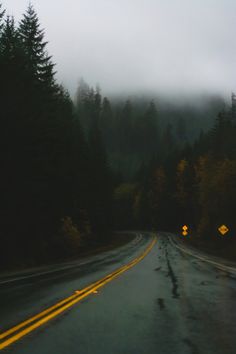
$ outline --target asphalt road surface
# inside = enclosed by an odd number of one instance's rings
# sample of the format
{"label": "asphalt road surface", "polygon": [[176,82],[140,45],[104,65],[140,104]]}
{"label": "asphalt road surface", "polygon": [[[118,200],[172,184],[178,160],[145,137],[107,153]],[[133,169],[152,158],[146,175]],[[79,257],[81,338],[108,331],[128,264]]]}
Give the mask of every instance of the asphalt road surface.
{"label": "asphalt road surface", "polygon": [[[163,233],[157,235],[155,245],[151,234],[138,233],[136,238],[126,246],[61,267],[56,267],[42,272],[25,274],[17,277],[0,279],[0,349],[3,353],[26,354],[151,354],[236,354],[236,272],[217,267],[177,248],[168,235]],[[19,328],[15,326],[24,322]]]}

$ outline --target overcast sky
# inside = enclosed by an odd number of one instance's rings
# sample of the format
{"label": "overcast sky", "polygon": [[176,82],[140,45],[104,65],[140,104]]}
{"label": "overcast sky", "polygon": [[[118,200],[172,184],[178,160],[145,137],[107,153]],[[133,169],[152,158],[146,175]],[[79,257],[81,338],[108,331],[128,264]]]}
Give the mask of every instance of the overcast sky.
{"label": "overcast sky", "polygon": [[[236,89],[236,0],[56,0],[31,0],[38,13],[42,26],[46,31],[46,37],[49,42],[48,49],[57,64],[57,78],[73,93],[81,76],[90,84],[99,83],[105,93],[134,92],[140,91],[147,92],[154,91],[173,94],[203,92],[222,93],[229,96],[231,91]],[[0,0],[10,15],[14,14],[18,21],[28,4],[29,0]]]}

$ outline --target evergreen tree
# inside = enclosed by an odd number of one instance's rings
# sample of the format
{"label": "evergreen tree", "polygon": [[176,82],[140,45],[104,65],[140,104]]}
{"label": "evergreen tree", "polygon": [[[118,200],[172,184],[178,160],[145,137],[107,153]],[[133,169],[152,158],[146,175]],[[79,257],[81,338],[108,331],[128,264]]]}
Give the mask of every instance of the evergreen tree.
{"label": "evergreen tree", "polygon": [[142,131],[143,137],[143,141],[141,144],[142,147],[145,152],[150,154],[156,153],[159,148],[159,140],[158,123],[158,119],[157,110],[154,102],[152,101],[151,101],[144,116],[143,121],[143,127]]}
{"label": "evergreen tree", "polygon": [[19,32],[20,38],[22,42],[27,59],[27,63],[28,69],[32,77],[37,85],[41,84],[43,88],[51,91],[54,87],[55,90],[54,69],[54,65],[51,60],[51,56],[47,55],[46,48],[47,43],[44,39],[44,31],[40,29],[40,25],[38,17],[32,5],[30,4],[20,23],[19,28]]}
{"label": "evergreen tree", "polygon": [[220,112],[215,122],[215,124],[212,130],[211,130],[209,138],[210,138],[211,150],[212,154],[218,157],[218,158],[223,157],[232,157],[232,156],[236,151],[235,134],[236,130],[232,122],[229,117],[229,115],[225,112]]}
{"label": "evergreen tree", "polygon": [[165,131],[163,132],[161,144],[162,154],[162,158],[165,159],[172,154],[175,149],[176,145],[175,139],[173,133],[173,126],[169,123],[165,129]]}
{"label": "evergreen tree", "polygon": [[102,104],[100,117],[99,126],[102,133],[103,139],[106,144],[107,149],[108,148],[113,149],[114,145],[114,140],[115,130],[113,118],[114,118],[112,108],[110,102],[107,97],[104,97]]}
{"label": "evergreen tree", "polygon": [[119,130],[120,140],[120,144],[119,148],[121,152],[125,153],[129,153],[132,149],[132,139],[131,141],[132,134],[133,114],[133,109],[132,104],[130,100],[127,100],[124,106],[120,116],[118,128]]}
{"label": "evergreen tree", "polygon": [[76,104],[78,105],[82,102],[86,101],[87,97],[88,99],[90,89],[88,84],[87,84],[83,78],[82,77],[79,81],[79,85],[77,89],[76,96]]}
{"label": "evergreen tree", "polygon": [[18,35],[15,26],[14,18],[8,16],[5,22],[2,27],[0,42],[0,56],[1,84],[1,95],[2,103],[6,105],[6,101],[3,98],[4,91],[6,91],[6,96],[8,96],[9,98],[10,90],[15,89],[11,86],[16,79],[15,75],[17,74],[19,70],[17,58],[17,51],[19,48],[19,44]]}
{"label": "evergreen tree", "polygon": [[101,90],[98,84],[96,87],[96,90],[94,94],[94,120],[95,118],[98,122],[99,121],[101,112],[102,97],[101,96]]}
{"label": "evergreen tree", "polygon": [[179,224],[189,224],[187,225],[193,224],[196,205],[196,200],[194,200],[195,194],[195,180],[194,171],[193,167],[190,162],[185,159],[181,159],[177,165],[176,180],[176,192],[175,196],[177,201],[178,209],[178,214]]}
{"label": "evergreen tree", "polygon": [[76,97],[76,107],[77,113],[85,133],[86,137],[88,137],[89,132],[95,120],[98,121],[99,119],[100,112],[101,108],[101,98],[99,90],[95,92],[92,86],[91,89],[88,84],[82,79],[81,79],[77,90]]}
{"label": "evergreen tree", "polygon": [[176,134],[178,139],[180,143],[184,144],[186,142],[187,138],[187,133],[186,122],[184,118],[179,118],[177,122],[176,129]]}
{"label": "evergreen tree", "polygon": [[108,231],[111,231],[112,219],[112,177],[110,169],[108,163],[107,156],[100,131],[97,123],[95,123],[91,128],[89,135],[90,168],[89,179],[90,194],[89,199],[88,208],[90,212],[91,220],[92,225],[94,234],[98,234],[102,238],[106,238],[108,235]]}

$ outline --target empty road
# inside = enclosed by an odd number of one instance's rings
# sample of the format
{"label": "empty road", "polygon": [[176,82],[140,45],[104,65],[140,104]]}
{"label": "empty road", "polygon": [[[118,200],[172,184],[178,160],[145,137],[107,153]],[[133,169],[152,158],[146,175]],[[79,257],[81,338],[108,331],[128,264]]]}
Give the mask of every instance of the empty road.
{"label": "empty road", "polygon": [[226,268],[220,268],[176,247],[172,240],[172,236],[166,233],[159,233],[155,236],[148,233],[137,233],[137,237],[130,243],[120,248],[73,263],[48,269],[41,272],[0,279],[0,350],[5,353],[24,354],[156,354],[235,354],[236,342],[236,272]]}

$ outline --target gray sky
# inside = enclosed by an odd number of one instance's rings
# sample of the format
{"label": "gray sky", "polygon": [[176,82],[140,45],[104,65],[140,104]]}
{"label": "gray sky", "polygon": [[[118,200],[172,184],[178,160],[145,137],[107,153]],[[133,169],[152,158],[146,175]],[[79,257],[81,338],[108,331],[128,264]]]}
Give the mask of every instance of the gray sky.
{"label": "gray sky", "polygon": [[[221,93],[225,95],[230,95],[231,91],[236,89],[236,0],[231,0],[54,0],[31,0],[38,13],[42,26],[46,31],[46,38],[50,42],[48,48],[57,64],[57,78],[73,93],[80,77],[84,78],[88,83],[93,85],[98,82],[105,92],[119,93],[128,92],[133,93],[141,91],[146,92],[155,91],[164,93],[179,94],[206,92]],[[18,21],[28,4],[29,0],[0,0],[10,15],[14,14]]]}

